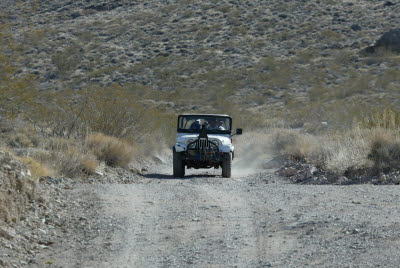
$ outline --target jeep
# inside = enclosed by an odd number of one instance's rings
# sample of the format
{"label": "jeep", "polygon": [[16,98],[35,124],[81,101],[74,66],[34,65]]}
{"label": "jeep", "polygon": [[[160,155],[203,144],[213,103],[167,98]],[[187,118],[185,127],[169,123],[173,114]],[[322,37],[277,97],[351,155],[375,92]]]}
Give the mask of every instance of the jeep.
{"label": "jeep", "polygon": [[213,168],[217,169],[222,167],[222,176],[226,178],[231,178],[231,168],[234,157],[234,147],[232,143],[232,136],[242,134],[242,129],[238,128],[234,134],[232,134],[232,119],[229,115],[209,114],[186,114],[178,116],[177,133],[177,140],[175,146],[173,146],[173,177],[184,177],[185,173],[185,169]]}

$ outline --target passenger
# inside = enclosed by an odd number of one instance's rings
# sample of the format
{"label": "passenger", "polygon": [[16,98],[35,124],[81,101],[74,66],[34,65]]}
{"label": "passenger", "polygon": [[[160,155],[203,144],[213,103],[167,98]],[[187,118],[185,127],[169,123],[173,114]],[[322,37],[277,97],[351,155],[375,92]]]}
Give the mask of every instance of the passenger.
{"label": "passenger", "polygon": [[224,123],[223,121],[218,121],[218,124],[219,130],[225,130]]}
{"label": "passenger", "polygon": [[225,128],[223,126],[223,122],[221,121],[217,121],[217,119],[214,119],[210,121],[210,124],[208,129],[213,130],[225,130]]}
{"label": "passenger", "polygon": [[211,119],[210,121],[209,119],[209,124],[208,129],[213,130],[218,130],[218,125],[216,119]]}

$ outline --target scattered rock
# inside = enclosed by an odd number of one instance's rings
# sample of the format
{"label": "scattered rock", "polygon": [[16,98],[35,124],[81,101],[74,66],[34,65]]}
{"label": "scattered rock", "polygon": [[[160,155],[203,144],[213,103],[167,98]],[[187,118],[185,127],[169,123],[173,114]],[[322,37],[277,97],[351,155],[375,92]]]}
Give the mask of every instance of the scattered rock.
{"label": "scattered rock", "polygon": [[293,176],[297,174],[298,174],[298,173],[297,169],[293,168],[289,168],[291,167],[287,168],[286,168],[280,171],[280,173],[282,176],[289,177]]}
{"label": "scattered rock", "polygon": [[310,178],[313,177],[314,174],[318,171],[316,167],[312,166],[307,170],[307,171],[305,175],[306,175],[306,178]]}
{"label": "scattered rock", "polygon": [[3,169],[9,171],[12,169],[10,165],[3,165]]}
{"label": "scattered rock", "polygon": [[353,26],[352,24],[350,28],[354,31],[360,31],[362,28],[357,24],[353,24]]}
{"label": "scattered rock", "polygon": [[5,238],[9,240],[10,240],[14,239],[14,235],[11,234],[4,229],[0,227],[0,236]]}
{"label": "scattered rock", "polygon": [[95,170],[95,174],[100,176],[104,176],[104,173],[100,172],[102,171]]}
{"label": "scattered rock", "polygon": [[396,4],[390,1],[386,1],[384,5],[384,7],[394,6]]}
{"label": "scattered rock", "polygon": [[141,172],[147,172],[149,170],[148,166],[144,166],[143,168],[142,166]]}
{"label": "scattered rock", "polygon": [[378,179],[380,183],[384,183],[387,182],[387,178],[385,174],[381,174],[379,177],[379,179]]}
{"label": "scattered rock", "polygon": [[135,174],[140,174],[141,171],[137,168],[131,168],[130,171]]}
{"label": "scattered rock", "polygon": [[74,19],[78,18],[79,17],[83,15],[79,12],[75,12],[71,14],[71,18]]}

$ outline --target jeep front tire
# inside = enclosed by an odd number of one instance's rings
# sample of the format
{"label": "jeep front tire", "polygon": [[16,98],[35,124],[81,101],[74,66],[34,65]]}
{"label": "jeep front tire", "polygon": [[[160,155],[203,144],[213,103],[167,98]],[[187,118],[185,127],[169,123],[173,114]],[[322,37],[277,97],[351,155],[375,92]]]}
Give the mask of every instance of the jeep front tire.
{"label": "jeep front tire", "polygon": [[222,177],[226,178],[230,178],[231,176],[232,157],[232,154],[230,153],[228,154],[224,154],[222,164]]}
{"label": "jeep front tire", "polygon": [[178,152],[175,151],[175,148],[173,151],[173,177],[184,177],[185,173],[185,166],[182,159],[182,154]]}

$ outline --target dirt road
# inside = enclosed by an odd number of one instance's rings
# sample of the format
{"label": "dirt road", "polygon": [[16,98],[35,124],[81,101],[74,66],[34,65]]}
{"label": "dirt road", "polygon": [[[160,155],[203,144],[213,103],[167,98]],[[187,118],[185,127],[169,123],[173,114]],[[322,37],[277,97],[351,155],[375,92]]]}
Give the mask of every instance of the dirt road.
{"label": "dirt road", "polygon": [[266,171],[247,176],[228,179],[198,171],[184,179],[174,179],[165,172],[157,172],[157,168],[135,183],[126,185],[110,184],[81,185],[70,191],[70,198],[79,201],[81,211],[76,213],[86,215],[82,221],[78,220],[66,239],[57,243],[38,258],[38,263],[53,260],[52,267],[295,267],[309,266],[346,267],[397,267],[400,260],[400,192],[398,186],[375,186],[369,185],[347,186],[315,186],[290,184]]}

